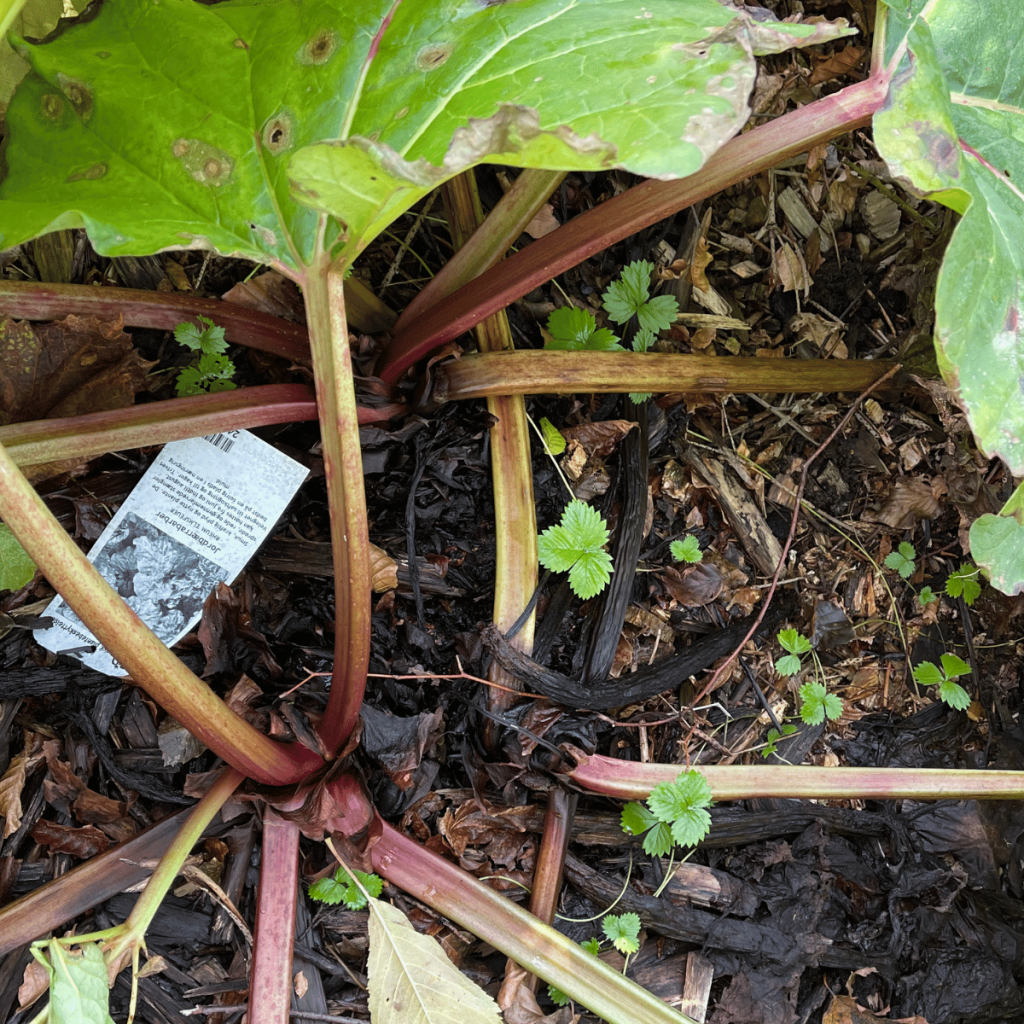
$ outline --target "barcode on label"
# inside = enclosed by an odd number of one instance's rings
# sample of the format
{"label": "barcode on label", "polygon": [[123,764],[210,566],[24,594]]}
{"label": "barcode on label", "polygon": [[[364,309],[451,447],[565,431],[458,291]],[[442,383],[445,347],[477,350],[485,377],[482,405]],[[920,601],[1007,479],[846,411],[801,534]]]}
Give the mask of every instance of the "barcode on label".
{"label": "barcode on label", "polygon": [[230,451],[234,444],[234,440],[221,433],[207,436],[204,439],[226,452]]}

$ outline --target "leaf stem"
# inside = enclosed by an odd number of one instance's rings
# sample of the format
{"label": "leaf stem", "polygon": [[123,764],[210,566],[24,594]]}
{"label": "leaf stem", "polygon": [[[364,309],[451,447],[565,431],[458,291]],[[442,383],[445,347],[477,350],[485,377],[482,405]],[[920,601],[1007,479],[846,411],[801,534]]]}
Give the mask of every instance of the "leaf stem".
{"label": "leaf stem", "polygon": [[327,708],[318,728],[322,741],[332,754],[341,748],[355,727],[364,693],[370,649],[370,566],[365,495],[351,357],[345,311],[342,264],[328,265],[322,254],[308,273],[304,286],[331,519],[331,533],[335,575],[335,655],[333,680]]}

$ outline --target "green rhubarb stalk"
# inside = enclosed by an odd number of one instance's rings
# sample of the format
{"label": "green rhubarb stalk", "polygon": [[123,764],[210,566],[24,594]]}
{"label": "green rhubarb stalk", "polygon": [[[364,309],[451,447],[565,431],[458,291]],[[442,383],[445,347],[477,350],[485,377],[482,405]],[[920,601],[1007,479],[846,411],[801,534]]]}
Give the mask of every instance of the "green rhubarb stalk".
{"label": "green rhubarb stalk", "polygon": [[605,352],[544,350],[473,354],[447,364],[436,371],[435,395],[443,395],[446,400],[469,400],[497,394],[553,394],[641,392],[679,392],[737,393],[755,392],[804,393],[845,391],[860,392],[891,370],[895,364],[885,361],[835,360],[771,360],[748,357],[688,355],[657,353]]}
{"label": "green rhubarb stalk", "polygon": [[319,756],[300,744],[285,745],[268,738],[232,711],[159,640],[89,562],[50,512],[0,444],[0,515],[47,579],[136,683],[140,685],[174,718],[233,767],[255,780],[272,785],[282,785],[303,779],[323,762]]}
{"label": "green rhubarb stalk", "polygon": [[445,859],[430,852],[385,823],[378,821],[370,851],[374,871],[485,941],[610,1024],[693,1024],[692,1019],[682,1014],[522,908]]}
{"label": "green rhubarb stalk", "polygon": [[[495,422],[490,431],[492,480],[495,508],[495,521],[502,526],[496,532],[495,592],[492,615],[493,622],[504,634],[516,622],[532,596],[537,584],[538,554],[529,431],[524,398],[501,393],[487,396],[487,408]],[[471,245],[470,232],[483,216],[472,169],[445,183],[453,240],[456,245]],[[486,352],[513,351],[514,347],[506,314],[500,311],[477,325],[476,334],[479,350]],[[503,711],[510,707],[514,699],[513,691],[521,688],[516,678],[494,662],[489,672],[489,680],[506,688],[489,690],[486,700],[490,710]],[[535,616],[531,614],[512,642],[527,654],[532,652]],[[489,722],[485,734],[488,747],[493,747],[498,739]]]}
{"label": "green rhubarb stalk", "polygon": [[[398,334],[421,313],[500,262],[523,232],[529,223],[564,180],[566,172],[541,169],[524,169],[484,220],[456,250],[455,254],[413,299],[398,318],[393,333]],[[472,168],[464,174],[476,174]]]}
{"label": "green rhubarb stalk", "polygon": [[675,181],[648,180],[586,212],[481,275],[406,324],[389,347],[378,373],[385,381],[394,382],[413,364],[467,331],[489,315],[624,238],[730,186],[855,129],[867,126],[887,95],[888,81],[884,74],[878,74],[735,137],[714,153],[697,173]]}
{"label": "green rhubarb stalk", "polygon": [[161,858],[125,922],[108,941],[106,955],[108,963],[117,963],[122,956],[145,946],[145,935],[167,892],[180,872],[191,851],[215,816],[244,780],[244,775],[232,768],[224,768],[192,811]]}
{"label": "green rhubarb stalk", "polygon": [[[343,291],[344,266],[331,264],[319,253],[303,282],[320,420],[325,473],[330,510],[332,547],[335,572],[335,657],[329,703],[317,730],[327,750],[333,754],[341,748],[355,727],[364,693],[370,650],[371,626],[369,541],[357,412]],[[326,221],[322,216],[320,230],[321,245]]]}

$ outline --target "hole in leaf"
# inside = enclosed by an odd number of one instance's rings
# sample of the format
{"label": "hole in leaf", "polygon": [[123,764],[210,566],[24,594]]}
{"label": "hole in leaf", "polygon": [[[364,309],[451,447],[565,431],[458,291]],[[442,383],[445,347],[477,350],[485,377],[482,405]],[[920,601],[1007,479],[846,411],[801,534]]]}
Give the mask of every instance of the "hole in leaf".
{"label": "hole in leaf", "polygon": [[264,147],[276,156],[290,148],[292,141],[292,120],[289,114],[279,114],[266,122],[263,129],[262,138]]}

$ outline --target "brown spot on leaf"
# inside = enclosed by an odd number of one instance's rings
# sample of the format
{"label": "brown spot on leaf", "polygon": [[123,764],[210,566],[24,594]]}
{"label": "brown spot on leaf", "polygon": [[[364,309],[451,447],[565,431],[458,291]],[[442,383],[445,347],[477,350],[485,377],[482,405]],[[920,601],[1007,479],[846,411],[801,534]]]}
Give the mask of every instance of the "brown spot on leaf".
{"label": "brown spot on leaf", "polygon": [[172,145],[172,153],[181,163],[186,172],[198,183],[218,188],[229,180],[233,171],[233,160],[227,153],[201,140],[178,138]]}
{"label": "brown spot on leaf", "polygon": [[60,73],[56,75],[59,88],[83,121],[87,121],[91,116],[93,109],[93,96],[89,87],[83,82]]}
{"label": "brown spot on leaf", "polygon": [[416,57],[416,66],[423,71],[430,71],[438,69],[447,62],[454,48],[454,43],[450,42],[435,44],[428,44],[420,49]]}
{"label": "brown spot on leaf", "polygon": [[235,48],[244,49],[248,51],[250,47],[242,38],[237,38],[233,41],[233,45]]}
{"label": "brown spot on leaf", "polygon": [[82,171],[75,172],[67,176],[65,182],[72,182],[82,180],[96,180],[104,176],[108,169],[106,164],[102,163],[96,163]]}
{"label": "brown spot on leaf", "polygon": [[267,121],[262,131],[262,141],[265,148],[275,155],[279,154],[289,149],[292,143],[292,119],[290,114],[281,113]]}
{"label": "brown spot on leaf", "polygon": [[43,95],[41,102],[41,107],[43,115],[48,119],[54,121],[60,120],[63,115],[65,107],[63,98],[59,95],[54,93],[48,93]]}
{"label": "brown spot on leaf", "polygon": [[326,63],[330,60],[337,48],[337,34],[328,29],[323,29],[306,42],[300,50],[298,58],[300,63],[305,64],[321,65]]}

